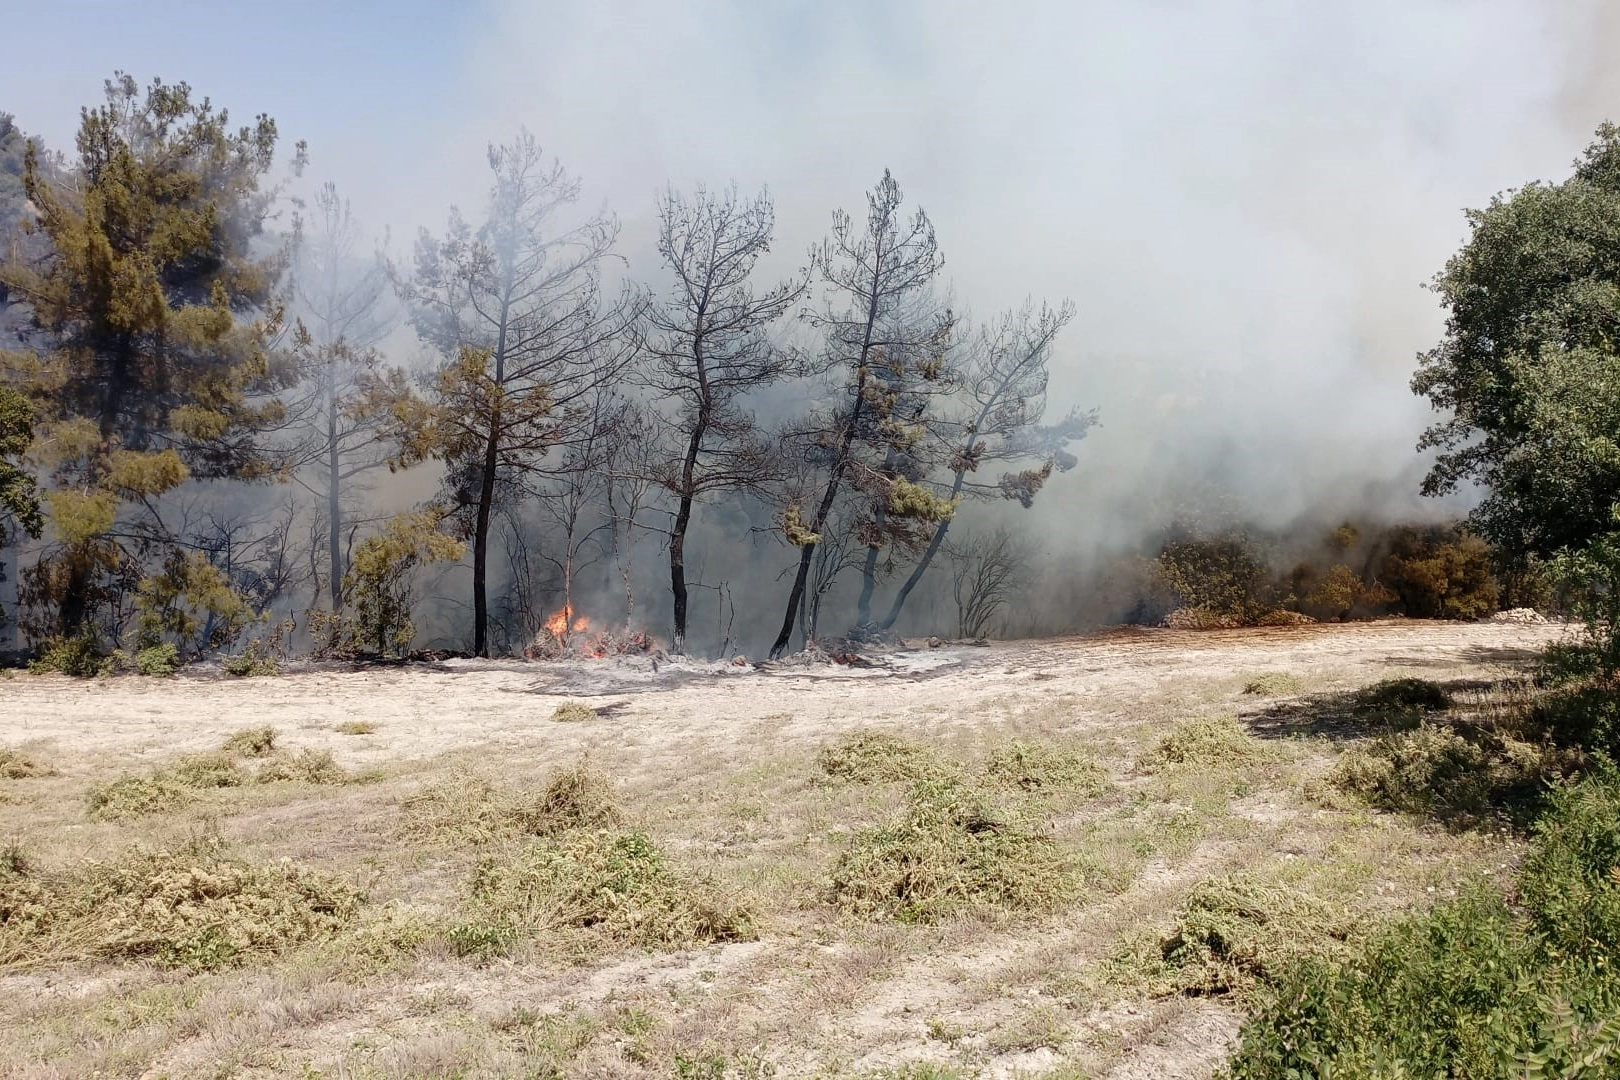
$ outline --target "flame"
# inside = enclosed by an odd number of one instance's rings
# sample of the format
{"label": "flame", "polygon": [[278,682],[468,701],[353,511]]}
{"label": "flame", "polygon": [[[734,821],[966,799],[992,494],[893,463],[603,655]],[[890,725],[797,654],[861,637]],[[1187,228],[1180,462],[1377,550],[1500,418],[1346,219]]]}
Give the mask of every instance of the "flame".
{"label": "flame", "polygon": [[589,632],[592,627],[590,619],[582,615],[576,617],[571,606],[566,605],[545,620],[544,629],[559,641],[565,641],[571,632],[576,633]]}

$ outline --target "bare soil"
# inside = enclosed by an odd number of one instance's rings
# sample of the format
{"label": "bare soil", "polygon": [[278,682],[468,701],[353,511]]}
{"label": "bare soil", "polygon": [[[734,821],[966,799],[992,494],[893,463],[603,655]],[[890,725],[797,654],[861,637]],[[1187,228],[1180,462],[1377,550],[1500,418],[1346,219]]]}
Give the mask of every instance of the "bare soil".
{"label": "bare soil", "polygon": [[[62,867],[136,846],[172,845],[212,821],[247,856],[295,859],[351,877],[369,902],[450,916],[475,853],[422,846],[400,832],[402,799],[458,770],[513,787],[537,787],[552,770],[584,760],[614,777],[623,806],[670,854],[755,900],[760,940],[676,950],[623,949],[579,959],[537,947],[488,961],[426,945],[382,968],[350,964],[313,945],[265,965],[205,974],[112,963],[0,969],[0,1074],[10,1077],[861,1076],[1208,1077],[1241,1026],[1243,997],[1157,997],[1118,971],[1127,944],[1163,930],[1190,889],[1205,878],[1238,873],[1294,883],[1376,917],[1430,904],[1468,874],[1503,872],[1518,848],[1512,836],[1450,833],[1417,820],[1322,802],[1310,794],[1343,745],[1330,735],[1283,737],[1262,722],[1278,701],[1243,694],[1246,681],[1268,671],[1298,676],[1304,699],[1403,675],[1461,684],[1510,674],[1565,631],[1560,626],[1383,622],[1205,633],[1133,629],[1074,639],[905,648],[874,654],[871,666],[699,664],[646,658],[525,663],[464,661],[239,679],[200,675],[84,681],[19,673],[0,680],[0,747],[20,748],[53,766],[54,775],[0,782],[0,841],[13,840],[36,862]],[[1080,746],[1109,770],[1109,793],[1054,815],[1055,836],[1111,870],[1117,882],[1056,913],[955,919],[922,927],[842,916],[827,898],[828,868],[855,832],[893,811],[898,790],[830,785],[817,773],[816,753],[838,736],[864,728],[904,733],[970,765],[1014,737]],[[180,813],[119,823],[88,820],[83,799],[89,785],[156,768],[185,752],[217,749],[233,731],[269,725],[287,748],[325,750],[374,782],[320,788],[286,785],[220,790]],[[1178,721],[1222,715],[1249,722],[1266,747],[1255,764],[1208,770],[1145,771],[1141,759]],[[567,700],[592,706],[599,718],[564,724],[550,719]]]}

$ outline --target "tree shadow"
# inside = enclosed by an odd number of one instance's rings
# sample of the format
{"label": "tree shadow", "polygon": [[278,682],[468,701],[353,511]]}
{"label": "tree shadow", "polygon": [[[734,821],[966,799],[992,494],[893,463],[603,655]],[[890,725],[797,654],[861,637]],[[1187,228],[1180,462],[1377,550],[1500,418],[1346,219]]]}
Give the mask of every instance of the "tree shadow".
{"label": "tree shadow", "polygon": [[1345,740],[1362,739],[1381,734],[1418,727],[1426,717],[1446,712],[1460,692],[1486,690],[1495,685],[1491,680],[1455,679],[1442,682],[1413,678],[1388,680],[1353,691],[1319,694],[1276,702],[1241,717],[1252,733],[1263,738],[1321,737]]}
{"label": "tree shadow", "polygon": [[1587,758],[1580,744],[1556,738],[1544,704],[1524,679],[1512,677],[1503,679],[1453,679],[1442,682],[1415,678],[1388,680],[1350,692],[1317,695],[1275,703],[1244,718],[1252,733],[1263,738],[1315,737],[1349,743],[1322,782],[1330,806],[1340,797],[1351,797],[1378,809],[1415,815],[1454,831],[1528,828],[1539,813],[1552,786],[1583,769]]}

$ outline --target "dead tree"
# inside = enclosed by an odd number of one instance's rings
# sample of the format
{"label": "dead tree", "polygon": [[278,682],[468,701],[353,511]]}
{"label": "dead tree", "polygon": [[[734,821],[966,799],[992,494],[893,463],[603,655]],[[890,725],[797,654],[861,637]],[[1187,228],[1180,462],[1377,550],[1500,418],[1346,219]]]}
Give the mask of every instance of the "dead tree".
{"label": "dead tree", "polygon": [[604,464],[604,502],[611,529],[611,545],[625,600],[624,622],[626,629],[634,630],[636,600],[634,581],[637,535],[650,530],[639,518],[655,486],[653,464],[657,454],[654,444],[655,428],[646,410],[633,403],[627,403],[609,442]]}
{"label": "dead tree", "polygon": [[[1053,471],[1067,471],[1077,462],[1066,446],[1083,437],[1096,422],[1096,413],[1071,412],[1054,425],[1043,426],[1051,350],[1058,334],[1074,317],[1073,303],[1066,302],[1055,309],[1043,303],[1038,310],[1028,303],[981,331],[971,342],[958,374],[964,411],[957,421],[956,449],[949,463],[951,481],[943,496],[954,502],[962,498],[1015,500],[1027,509]],[[885,631],[893,627],[907,601],[945,542],[952,519],[946,518],[934,525],[926,546],[880,625]],[[994,483],[974,479],[980,467],[992,462],[1026,467],[1002,473]]]}
{"label": "dead tree", "polygon": [[958,612],[958,637],[977,641],[985,636],[993,619],[1028,578],[1031,560],[1028,548],[1003,527],[992,532],[972,536],[963,544],[949,551],[953,567],[953,590]]}
{"label": "dead tree", "polygon": [[673,653],[685,652],[688,614],[687,536],[695,503],[718,492],[757,489],[772,477],[773,449],[743,399],[801,371],[798,358],[770,341],[767,331],[801,295],[805,283],[795,278],[756,295],[750,279],[757,261],[770,250],[775,213],[767,192],[741,200],[734,188],[714,194],[699,186],[690,196],[670,190],[659,198],[659,252],[675,283],[667,300],[649,308],[647,344],[650,359],[643,376],[653,395],[653,417],[661,428],[667,456],[655,466],[654,475],[675,503],[668,543],[672,603]]}
{"label": "dead tree", "polygon": [[[388,453],[379,441],[382,417],[357,409],[367,386],[388,373],[376,348],[393,326],[393,317],[384,301],[388,291],[386,268],[379,260],[366,258],[357,250],[362,237],[348,203],[329,182],[314,197],[314,214],[304,242],[297,248],[293,282],[300,311],[294,330],[294,354],[303,374],[302,397],[289,410],[303,419],[304,442],[295,464],[313,467],[293,473],[296,481],[325,503],[328,589],[332,611],[342,608],[342,583],[347,567],[342,544],[345,525],[345,493],[365,474],[385,466]],[[303,477],[313,471],[313,484]]]}
{"label": "dead tree", "polygon": [[925,373],[912,367],[934,362],[950,331],[950,314],[926,302],[931,287],[943,263],[929,218],[920,209],[908,218],[901,213],[902,191],[887,171],[868,197],[868,214],[862,228],[844,211],[835,211],[831,235],[813,254],[813,265],[827,291],[825,307],[806,314],[807,322],[823,333],[825,368],[842,372],[840,400],[799,435],[809,444],[805,458],[822,468],[824,478],[808,518],[804,506],[794,501],[785,508],[782,524],[785,537],[800,549],[798,568],[790,590],[783,623],[769,656],[779,658],[788,647],[817,549],[841,495],[852,486],[877,499],[889,499],[891,511],[941,511],[920,488],[897,484],[883,467],[894,441],[896,395],[892,383]]}

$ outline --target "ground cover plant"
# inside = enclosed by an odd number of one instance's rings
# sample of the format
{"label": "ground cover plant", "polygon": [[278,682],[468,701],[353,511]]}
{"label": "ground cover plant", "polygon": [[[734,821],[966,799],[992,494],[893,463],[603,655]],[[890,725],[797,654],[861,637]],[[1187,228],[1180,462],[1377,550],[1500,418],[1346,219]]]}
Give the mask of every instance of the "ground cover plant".
{"label": "ground cover plant", "polygon": [[1377,934],[1364,950],[1347,957],[1312,956],[1285,963],[1270,973],[1270,985],[1256,1017],[1247,1025],[1229,1073],[1236,1078],[1292,1077],[1302,1075],[1523,1077],[1608,1075],[1620,1068],[1620,976],[1615,975],[1620,926],[1620,774],[1606,764],[1575,785],[1558,790],[1535,830],[1534,842],[1516,877],[1516,903],[1488,884],[1466,888],[1461,896],[1416,919],[1401,921]]}

